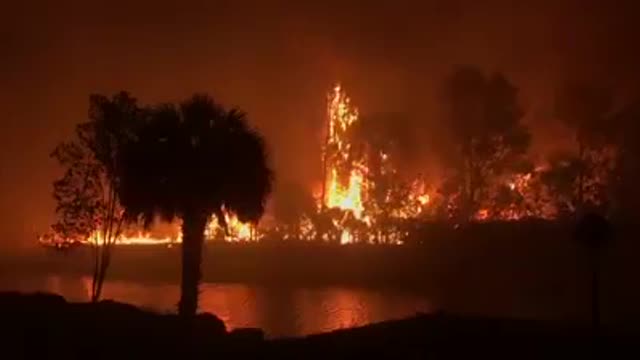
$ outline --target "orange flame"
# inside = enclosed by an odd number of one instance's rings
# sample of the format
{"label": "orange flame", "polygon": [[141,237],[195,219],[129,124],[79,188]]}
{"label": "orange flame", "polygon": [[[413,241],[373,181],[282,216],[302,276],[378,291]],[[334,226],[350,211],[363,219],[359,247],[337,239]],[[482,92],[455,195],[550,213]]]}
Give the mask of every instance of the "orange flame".
{"label": "orange flame", "polygon": [[[374,242],[377,218],[381,204],[376,204],[374,200],[367,197],[367,192],[376,186],[370,179],[369,160],[364,154],[357,154],[358,147],[351,135],[354,125],[360,121],[358,110],[352,106],[350,99],[340,85],[336,85],[328,95],[327,104],[327,137],[323,152],[326,175],[322,186],[323,194],[317,197],[319,211],[326,209],[340,209],[353,216],[342,216],[338,219],[332,219],[333,224],[340,234],[338,239],[341,244],[349,244],[361,241]],[[205,239],[232,242],[259,241],[262,236],[258,233],[255,225],[240,222],[236,215],[223,210],[229,233],[225,233],[214,216],[205,230]],[[390,215],[399,218],[408,218],[420,215],[431,202],[431,198],[422,182],[415,182],[402,209],[397,209]],[[181,243],[181,236],[158,238],[146,233],[141,232],[135,235],[124,235],[117,239],[116,243],[126,245],[148,245]],[[298,237],[307,240],[320,238],[327,241],[332,237],[328,234],[318,233],[313,222],[307,217],[303,217],[299,226]],[[66,239],[66,243],[95,244],[102,244],[97,233],[86,239],[74,240]],[[401,243],[404,232],[385,234],[386,242]],[[50,236],[41,236],[40,243],[56,246],[65,242]],[[387,167],[391,166],[391,154],[380,151],[378,160]],[[353,228],[353,217],[360,223],[356,226],[372,230],[369,234],[363,234]],[[395,174],[394,168],[388,168],[386,174]],[[290,233],[284,237],[290,238]]]}
{"label": "orange flame", "polygon": [[363,175],[357,170],[352,170],[350,177],[348,187],[343,187],[339,184],[336,169],[332,169],[331,177],[329,182],[325,205],[329,208],[338,208],[344,210],[351,211],[357,219],[362,219],[364,208],[362,200],[363,180]]}
{"label": "orange flame", "polygon": [[217,219],[213,217],[205,232],[205,238],[215,238],[220,234],[225,241],[233,242],[252,241],[257,240],[257,236],[254,236],[255,230],[251,224],[241,222],[235,214],[223,210],[228,230],[228,235],[224,234],[222,227],[218,223]]}

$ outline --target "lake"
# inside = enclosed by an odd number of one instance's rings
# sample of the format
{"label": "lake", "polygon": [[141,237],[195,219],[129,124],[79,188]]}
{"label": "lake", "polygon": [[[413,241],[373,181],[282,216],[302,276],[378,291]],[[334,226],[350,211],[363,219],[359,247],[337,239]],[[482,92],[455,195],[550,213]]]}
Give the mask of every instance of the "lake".
{"label": "lake", "polygon": [[[263,329],[268,337],[289,337],[329,331],[337,329],[359,326],[375,322],[412,316],[417,312],[427,312],[431,310],[429,302],[425,297],[409,293],[387,290],[375,290],[347,287],[328,287],[298,288],[234,284],[203,283],[201,287],[200,300],[200,310],[215,314],[223,320],[229,329],[245,327],[255,327]],[[174,312],[179,298],[179,286],[172,284],[133,282],[131,281],[105,281],[103,298],[115,300],[162,312]],[[91,285],[91,277],[76,277],[68,275],[50,275],[46,276],[25,278],[0,278],[0,290],[15,290],[25,292],[43,291],[60,294],[70,301],[88,301]]]}

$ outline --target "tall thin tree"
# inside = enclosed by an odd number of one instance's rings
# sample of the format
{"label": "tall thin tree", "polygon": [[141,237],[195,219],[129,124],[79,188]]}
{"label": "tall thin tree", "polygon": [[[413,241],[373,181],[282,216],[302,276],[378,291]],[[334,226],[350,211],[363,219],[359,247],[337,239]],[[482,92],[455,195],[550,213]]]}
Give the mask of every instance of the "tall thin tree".
{"label": "tall thin tree", "polygon": [[93,270],[91,300],[96,301],[100,298],[107,271],[111,261],[112,248],[121,234],[124,217],[117,194],[119,183],[118,170],[118,159],[120,152],[130,135],[130,129],[141,113],[136,100],[126,93],[122,92],[110,98],[100,95],[90,96],[89,120],[77,125],[73,139],[58,145],[51,154],[65,170],[64,175],[53,183],[57,217],[57,221],[52,228],[59,238],[76,241],[89,241],[93,256]]}

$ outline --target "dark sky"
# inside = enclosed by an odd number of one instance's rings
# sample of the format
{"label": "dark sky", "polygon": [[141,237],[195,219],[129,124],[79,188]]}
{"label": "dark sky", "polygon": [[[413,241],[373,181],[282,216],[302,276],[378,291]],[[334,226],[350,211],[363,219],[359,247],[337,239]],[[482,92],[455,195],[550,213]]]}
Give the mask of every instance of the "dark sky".
{"label": "dark sky", "polygon": [[89,93],[110,93],[126,88],[143,102],[176,101],[198,91],[209,92],[225,104],[241,106],[268,139],[279,182],[311,183],[319,174],[319,136],[325,105],[325,93],[335,81],[342,81],[364,114],[391,111],[408,113],[416,132],[423,140],[424,163],[442,163],[437,154],[448,146],[439,115],[438,92],[443,78],[455,64],[476,64],[489,71],[502,70],[521,88],[522,100],[529,113],[527,120],[536,131],[536,148],[545,149],[565,135],[551,115],[549,104],[554,89],[564,78],[578,78],[610,84],[626,94],[634,94],[640,81],[638,36],[639,10],[634,1],[384,1],[299,1],[281,2],[273,1],[27,1],[4,3],[0,17],[0,93],[2,101],[2,151],[0,155],[0,213],[4,222],[0,229],[0,246],[33,244],[36,233],[45,229],[52,219],[51,182],[59,171],[47,155],[57,142],[70,135],[73,124],[85,118]]}

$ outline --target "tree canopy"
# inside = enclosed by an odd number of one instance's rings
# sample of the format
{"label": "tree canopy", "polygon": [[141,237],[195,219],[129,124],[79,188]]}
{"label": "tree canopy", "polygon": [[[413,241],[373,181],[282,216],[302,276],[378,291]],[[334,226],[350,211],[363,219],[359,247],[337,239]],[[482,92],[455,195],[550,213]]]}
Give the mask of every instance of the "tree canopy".
{"label": "tree canopy", "polygon": [[241,221],[257,222],[264,211],[266,198],[271,191],[272,173],[268,166],[266,147],[263,138],[248,126],[245,114],[237,109],[227,111],[206,95],[195,95],[178,106],[163,104],[148,109],[145,117],[139,125],[136,138],[123,152],[121,199],[129,220],[136,220],[141,217],[148,222],[157,214],[169,220],[191,211],[217,214],[219,222],[224,223],[222,208],[235,213]]}
{"label": "tree canopy", "polygon": [[487,181],[501,175],[516,164],[521,163],[530,143],[530,133],[521,121],[524,113],[518,101],[518,90],[504,75],[497,73],[488,76],[479,69],[471,66],[461,66],[456,69],[446,82],[445,93],[449,108],[448,122],[454,138],[460,147],[460,165],[462,197],[462,214],[465,219],[475,212],[481,199],[487,196]]}

